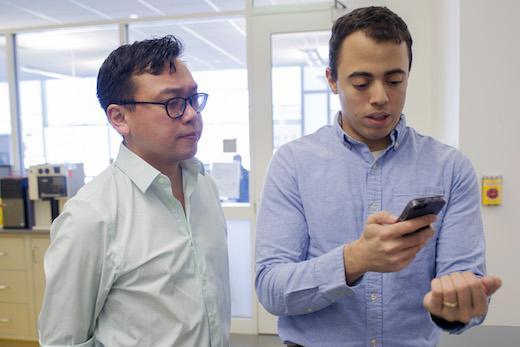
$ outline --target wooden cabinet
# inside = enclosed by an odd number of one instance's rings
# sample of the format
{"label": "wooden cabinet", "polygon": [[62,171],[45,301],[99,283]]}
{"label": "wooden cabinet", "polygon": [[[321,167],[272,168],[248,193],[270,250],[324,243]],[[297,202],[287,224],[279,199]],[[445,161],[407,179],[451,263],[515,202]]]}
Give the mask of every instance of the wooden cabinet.
{"label": "wooden cabinet", "polygon": [[33,286],[34,292],[34,305],[35,311],[38,315],[41,309],[42,303],[45,287],[45,275],[43,265],[44,255],[49,245],[50,239],[47,237],[38,236],[40,237],[31,237],[31,250]]}
{"label": "wooden cabinet", "polygon": [[49,234],[42,232],[14,232],[0,231],[0,339],[37,340],[37,321],[42,302],[45,285],[45,278],[43,268],[43,256],[49,244]]}

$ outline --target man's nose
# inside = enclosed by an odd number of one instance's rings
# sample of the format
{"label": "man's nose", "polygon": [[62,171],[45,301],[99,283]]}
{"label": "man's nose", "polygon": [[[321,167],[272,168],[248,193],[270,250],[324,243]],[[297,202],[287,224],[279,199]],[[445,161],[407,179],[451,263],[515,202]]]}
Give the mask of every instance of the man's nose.
{"label": "man's nose", "polygon": [[377,82],[372,85],[371,96],[370,103],[379,106],[385,105],[388,101],[389,100],[387,92],[383,82]]}
{"label": "man's nose", "polygon": [[187,123],[194,120],[197,116],[197,112],[193,106],[188,102],[186,103],[186,107],[182,116],[181,119],[183,122]]}

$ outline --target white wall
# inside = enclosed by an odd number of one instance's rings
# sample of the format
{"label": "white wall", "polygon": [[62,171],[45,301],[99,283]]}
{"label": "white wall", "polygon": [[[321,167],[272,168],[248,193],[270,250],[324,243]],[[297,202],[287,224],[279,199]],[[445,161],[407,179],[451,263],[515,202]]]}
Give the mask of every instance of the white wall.
{"label": "white wall", "polygon": [[458,146],[471,160],[479,177],[483,175],[503,175],[504,181],[503,205],[498,207],[482,207],[487,246],[488,273],[502,277],[505,286],[494,296],[485,325],[520,326],[520,226],[515,217],[520,211],[520,31],[517,18],[520,14],[520,0],[415,0],[387,0],[387,6],[401,16],[408,24],[414,40],[414,59],[405,110],[409,123],[420,132],[430,135],[448,144]]}
{"label": "white wall", "polygon": [[432,135],[432,98],[431,49],[432,51],[431,29],[432,11],[434,0],[417,0],[413,1],[405,0],[387,0],[386,4],[388,8],[397,13],[407,24],[412,35],[413,43],[412,49],[413,55],[412,68],[409,81],[406,104],[403,112],[407,118],[407,123],[413,127],[421,133]]}
{"label": "white wall", "polygon": [[460,96],[460,0],[436,0],[432,12],[432,17],[436,19],[431,23],[432,44],[431,55],[432,62],[430,71],[432,80],[432,123],[432,136],[447,144],[458,147],[459,143],[459,118],[460,110],[459,106]]}
{"label": "white wall", "polygon": [[504,190],[502,207],[482,207],[487,242],[488,272],[502,277],[505,285],[494,298],[486,323],[490,325],[520,326],[520,228],[518,220],[520,204],[520,32],[518,25],[518,17],[520,13],[520,3],[516,0],[461,0],[460,73],[460,148],[472,161],[479,175],[502,174],[504,179]]}

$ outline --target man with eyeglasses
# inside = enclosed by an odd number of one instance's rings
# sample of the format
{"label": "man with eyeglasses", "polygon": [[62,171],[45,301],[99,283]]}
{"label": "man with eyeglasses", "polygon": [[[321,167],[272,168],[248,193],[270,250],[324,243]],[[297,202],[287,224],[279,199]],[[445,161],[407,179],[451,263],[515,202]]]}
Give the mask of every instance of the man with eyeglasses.
{"label": "man with eyeglasses", "polygon": [[111,53],[100,68],[97,85],[98,98],[111,124],[124,138],[114,163],[81,190],[67,204],[63,212],[51,226],[51,244],[45,258],[46,288],[39,324],[39,337],[42,346],[125,346],[229,346],[230,298],[226,228],[216,186],[205,172],[202,163],[194,158],[203,126],[200,112],[204,109],[209,94],[198,92],[198,87],[186,65],[179,58],[182,52],[182,45],[173,35],[122,46]]}

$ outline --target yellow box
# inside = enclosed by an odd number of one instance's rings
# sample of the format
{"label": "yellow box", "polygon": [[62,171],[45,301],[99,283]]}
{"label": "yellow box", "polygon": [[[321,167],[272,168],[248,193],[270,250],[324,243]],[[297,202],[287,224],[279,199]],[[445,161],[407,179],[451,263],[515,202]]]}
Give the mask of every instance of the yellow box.
{"label": "yellow box", "polygon": [[482,176],[482,205],[501,205],[502,199],[502,176]]}

